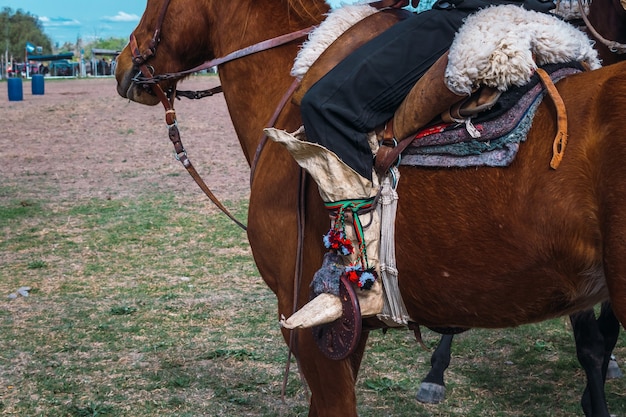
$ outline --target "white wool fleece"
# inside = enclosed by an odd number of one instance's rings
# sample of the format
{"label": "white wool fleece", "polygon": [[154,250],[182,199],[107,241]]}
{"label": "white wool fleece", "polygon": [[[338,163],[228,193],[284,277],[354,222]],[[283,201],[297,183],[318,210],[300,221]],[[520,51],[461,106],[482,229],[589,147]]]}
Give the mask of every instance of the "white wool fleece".
{"label": "white wool fleece", "polygon": [[486,85],[503,91],[512,85],[519,86],[528,82],[538,65],[576,61],[586,62],[592,69],[598,69],[601,65],[592,42],[586,34],[558,18],[548,14],[527,10],[515,5],[502,5],[489,7],[469,16],[455,37],[449,52],[449,60],[445,76],[448,87],[455,93],[461,95],[468,95],[480,85]]}
{"label": "white wool fleece", "polygon": [[307,41],[303,43],[302,47],[298,53],[291,71],[292,76],[300,80],[323,51],[343,33],[356,23],[368,16],[377,12],[377,9],[368,5],[347,5],[329,13],[326,18],[309,36]]}

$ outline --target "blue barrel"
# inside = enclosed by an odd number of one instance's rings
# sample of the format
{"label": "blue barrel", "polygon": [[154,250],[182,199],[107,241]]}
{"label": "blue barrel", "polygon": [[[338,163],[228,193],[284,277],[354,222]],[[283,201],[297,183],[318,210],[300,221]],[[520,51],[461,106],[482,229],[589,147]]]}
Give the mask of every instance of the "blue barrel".
{"label": "blue barrel", "polygon": [[8,95],[9,101],[23,101],[23,92],[22,79],[18,77],[16,78],[10,78],[6,81],[8,81]]}
{"label": "blue barrel", "polygon": [[35,95],[44,95],[45,89],[44,80],[44,76],[41,74],[36,74],[32,76],[32,94]]}

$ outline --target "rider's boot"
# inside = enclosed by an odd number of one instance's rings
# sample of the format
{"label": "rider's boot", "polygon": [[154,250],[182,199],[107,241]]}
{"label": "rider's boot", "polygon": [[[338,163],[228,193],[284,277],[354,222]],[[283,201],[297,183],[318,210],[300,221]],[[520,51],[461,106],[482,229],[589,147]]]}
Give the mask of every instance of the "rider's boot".
{"label": "rider's boot", "polygon": [[320,145],[306,141],[303,128],[292,134],[281,130],[273,129],[266,129],[267,136],[286,147],[298,164],[310,174],[316,182],[321,196],[331,217],[331,226],[328,232],[323,238],[323,243],[328,250],[321,269],[315,274],[312,284],[313,291],[318,296],[289,318],[280,322],[286,328],[312,327],[332,322],[341,317],[342,311],[339,295],[340,277],[345,278],[353,287],[358,298],[361,316],[367,317],[379,314],[383,307],[382,285],[379,278],[378,248],[380,237],[380,220],[375,205],[375,197],[379,190],[378,177],[373,173],[373,181],[363,177],[342,161],[337,155]]}
{"label": "rider's boot", "polygon": [[452,106],[465,98],[451,91],[445,81],[445,73],[448,61],[448,54],[447,52],[436,61],[416,83],[395,113],[393,118],[388,122],[385,128],[381,145],[376,156],[375,166],[378,173],[383,174],[396,162],[401,153],[412,140],[415,133],[446,111]]}

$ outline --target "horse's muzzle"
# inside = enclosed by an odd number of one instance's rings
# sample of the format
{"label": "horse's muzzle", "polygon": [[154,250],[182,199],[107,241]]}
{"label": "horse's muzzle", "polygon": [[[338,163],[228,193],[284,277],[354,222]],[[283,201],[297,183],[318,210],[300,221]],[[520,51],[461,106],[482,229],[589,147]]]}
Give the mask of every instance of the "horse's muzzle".
{"label": "horse's muzzle", "polygon": [[159,104],[159,99],[147,89],[136,83],[133,80],[136,74],[136,71],[132,69],[128,70],[123,70],[118,67],[118,71],[116,71],[117,87],[117,91],[120,96],[141,104],[153,106]]}

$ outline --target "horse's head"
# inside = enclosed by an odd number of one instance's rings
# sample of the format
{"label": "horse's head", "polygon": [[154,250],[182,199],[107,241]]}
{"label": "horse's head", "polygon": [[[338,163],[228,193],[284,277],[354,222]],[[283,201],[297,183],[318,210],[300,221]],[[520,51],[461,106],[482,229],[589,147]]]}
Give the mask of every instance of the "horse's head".
{"label": "horse's head", "polygon": [[[121,96],[142,104],[155,105],[160,102],[150,89],[135,83],[134,78],[142,73],[140,69],[143,64],[151,74],[173,73],[192,68],[213,57],[213,51],[209,43],[207,32],[210,27],[208,15],[211,0],[148,0],[146,9],[138,25],[131,35],[131,40],[118,57],[116,69],[117,91]],[[176,80],[160,81],[161,88],[165,91],[175,88]]]}
{"label": "horse's head", "polygon": [[[317,24],[321,21],[329,6],[323,0],[148,0],[146,9],[137,27],[131,35],[130,43],[124,49],[117,59],[116,76],[118,84],[117,90],[121,96],[143,104],[154,105],[160,101],[149,89],[134,80],[145,64],[144,71],[156,75],[180,72],[191,69],[209,60],[214,59],[216,54],[225,54],[261,41]],[[164,91],[175,88],[176,80],[168,80],[158,83]]]}

